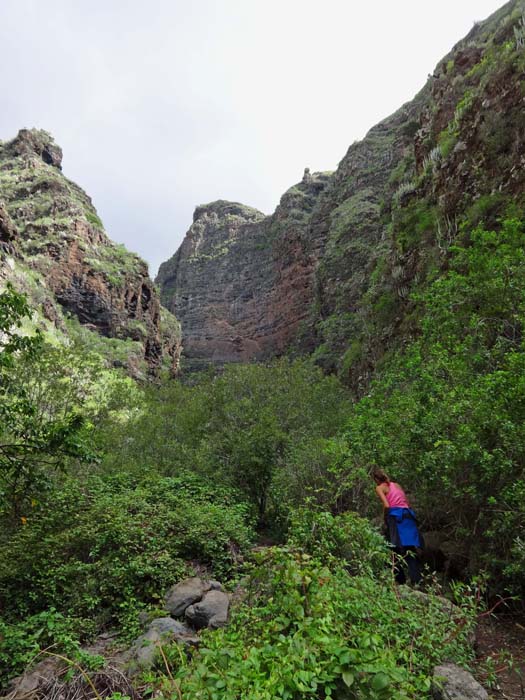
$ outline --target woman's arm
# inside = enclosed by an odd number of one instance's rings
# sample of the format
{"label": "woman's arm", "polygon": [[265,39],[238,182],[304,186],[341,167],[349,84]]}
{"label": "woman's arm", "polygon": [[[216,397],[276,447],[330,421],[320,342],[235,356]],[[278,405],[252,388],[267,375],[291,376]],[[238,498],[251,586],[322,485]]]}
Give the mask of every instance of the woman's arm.
{"label": "woman's arm", "polygon": [[384,484],[379,484],[376,488],[376,492],[383,505],[383,507],[386,511],[389,507],[389,505],[385,495],[386,493],[385,488],[386,490],[386,484],[382,483]]}

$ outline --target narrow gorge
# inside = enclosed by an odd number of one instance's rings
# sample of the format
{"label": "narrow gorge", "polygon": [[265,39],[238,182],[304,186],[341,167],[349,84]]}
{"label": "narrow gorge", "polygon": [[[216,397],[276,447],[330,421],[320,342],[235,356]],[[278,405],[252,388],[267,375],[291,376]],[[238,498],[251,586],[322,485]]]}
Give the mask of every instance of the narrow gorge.
{"label": "narrow gorge", "polygon": [[[351,145],[334,172],[300,171],[271,214],[225,198],[197,206],[182,244],[151,279],[146,261],[110,239],[89,195],[62,172],[62,150],[48,131],[24,128],[0,145],[0,700],[524,700],[525,664],[525,1],[512,0],[470,30],[437,65],[417,95]],[[113,60],[98,65],[96,49],[76,51],[72,67],[87,61],[91,119],[92,71],[112,79],[93,112],[115,115],[126,155],[148,165],[133,171],[156,214],[147,219],[152,258],[162,250],[154,226],[170,230],[177,186],[207,187],[202,164],[231,81],[250,35],[243,14],[258,3],[223,3],[218,16],[178,3],[166,3],[155,17],[129,3],[125,17],[94,1],[87,14],[106,19],[113,39],[103,45]],[[201,134],[192,109],[207,112],[209,94],[194,79],[208,48],[221,47],[210,70],[222,98],[209,133]],[[174,174],[170,99],[182,113],[179,151],[198,165]],[[234,6],[235,48],[225,43],[218,25]],[[149,130],[135,131],[141,99],[147,106]],[[332,28],[334,6],[311,5]],[[191,51],[175,41],[180,26],[192,38]],[[300,21],[286,27],[281,7],[286,51]],[[191,151],[187,128],[199,135],[199,151]],[[309,79],[305,99],[312,103],[315,82]],[[131,36],[134,56],[119,52]],[[43,35],[49,52],[60,37]],[[155,83],[168,62],[168,81]],[[228,116],[228,136],[239,126]],[[358,5],[342,3],[353,18]]]}

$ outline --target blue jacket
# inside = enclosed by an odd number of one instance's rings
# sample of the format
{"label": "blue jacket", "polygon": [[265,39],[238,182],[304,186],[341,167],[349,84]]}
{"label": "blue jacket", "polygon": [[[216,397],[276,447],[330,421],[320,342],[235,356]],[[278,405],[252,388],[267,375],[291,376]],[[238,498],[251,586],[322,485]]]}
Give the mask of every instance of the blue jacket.
{"label": "blue jacket", "polygon": [[417,525],[415,513],[412,509],[404,508],[388,508],[387,521],[389,532],[389,538],[392,544],[397,547],[399,546],[406,547],[412,546],[422,548],[422,540]]}

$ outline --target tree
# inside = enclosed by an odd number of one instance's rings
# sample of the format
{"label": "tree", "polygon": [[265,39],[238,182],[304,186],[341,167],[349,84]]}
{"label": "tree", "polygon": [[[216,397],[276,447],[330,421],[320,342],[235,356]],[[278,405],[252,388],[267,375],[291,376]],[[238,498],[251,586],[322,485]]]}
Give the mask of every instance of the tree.
{"label": "tree", "polygon": [[23,508],[48,482],[50,476],[55,470],[63,468],[69,458],[87,458],[90,454],[87,445],[89,425],[82,410],[81,377],[72,375],[79,368],[72,362],[65,362],[64,354],[67,350],[53,347],[46,343],[40,331],[28,336],[21,333],[22,324],[31,314],[26,298],[9,286],[0,296],[0,336],[1,340],[0,369],[0,509],[15,522],[23,521]]}

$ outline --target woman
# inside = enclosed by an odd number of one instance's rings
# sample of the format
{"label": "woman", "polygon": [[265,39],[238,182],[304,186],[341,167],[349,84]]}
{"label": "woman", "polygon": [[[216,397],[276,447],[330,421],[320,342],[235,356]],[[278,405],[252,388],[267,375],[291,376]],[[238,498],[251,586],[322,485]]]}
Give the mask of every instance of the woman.
{"label": "woman", "polygon": [[397,583],[406,583],[406,578],[402,563],[406,561],[411,582],[417,584],[421,579],[421,568],[418,556],[418,550],[422,549],[422,540],[417,526],[416,517],[401,486],[395,482],[390,481],[387,475],[381,469],[374,469],[372,476],[376,484],[376,492],[383,505],[385,521],[387,528],[388,538],[396,553],[395,576]]}

